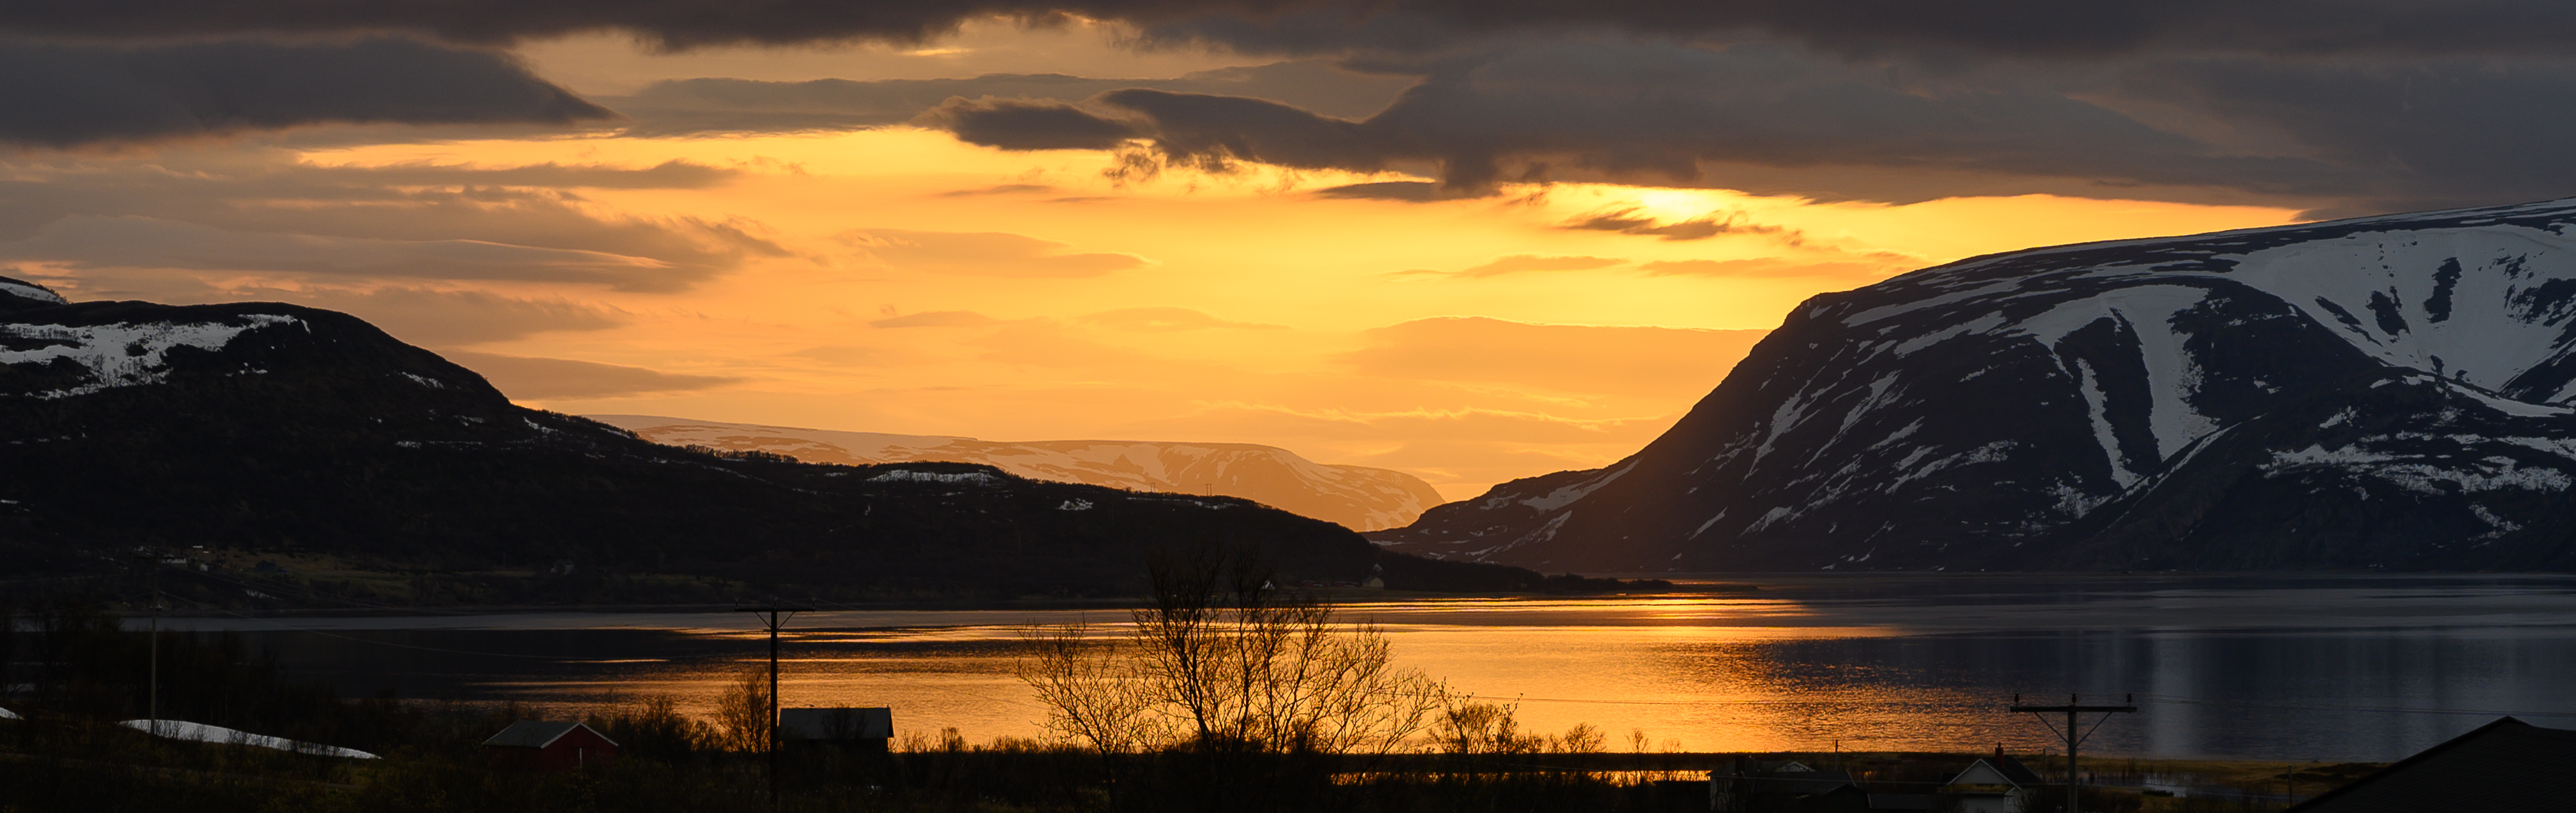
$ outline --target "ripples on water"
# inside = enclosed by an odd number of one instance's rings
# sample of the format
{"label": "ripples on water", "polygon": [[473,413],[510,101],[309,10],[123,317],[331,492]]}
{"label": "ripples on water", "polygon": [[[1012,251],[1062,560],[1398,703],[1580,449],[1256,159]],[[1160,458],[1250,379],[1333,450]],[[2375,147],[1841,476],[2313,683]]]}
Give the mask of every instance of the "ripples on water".
{"label": "ripples on water", "polygon": [[[1482,698],[1517,703],[1524,729],[1551,733],[1588,721],[1622,744],[1637,729],[1657,746],[1691,751],[2044,749],[2053,736],[2035,721],[2001,711],[2017,692],[2054,703],[2070,693],[2105,702],[2133,694],[2143,711],[2108,722],[2085,748],[2104,755],[2389,761],[2509,712],[2544,726],[2576,727],[2576,578],[2359,576],[2300,578],[2010,577],[1763,579],[1761,592],[1622,599],[1464,599],[1346,603],[1342,617],[1381,624],[1401,661]],[[742,669],[766,662],[766,640],[748,614],[548,614],[179,622],[202,630],[237,629],[297,671],[363,695],[390,686],[403,696],[522,701],[543,706],[585,705],[664,694],[703,712]],[[1087,622],[1114,634],[1127,617],[1119,610],[848,611],[799,615],[785,640],[783,695],[789,705],[893,705],[902,732],[956,727],[972,740],[1037,733],[1043,714],[1009,672],[1024,625]]]}

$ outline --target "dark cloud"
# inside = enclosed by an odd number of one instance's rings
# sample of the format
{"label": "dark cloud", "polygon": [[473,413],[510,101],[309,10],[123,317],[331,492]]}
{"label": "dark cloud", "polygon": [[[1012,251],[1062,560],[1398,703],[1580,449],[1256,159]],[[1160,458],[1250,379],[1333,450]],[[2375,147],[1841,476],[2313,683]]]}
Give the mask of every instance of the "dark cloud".
{"label": "dark cloud", "polygon": [[513,186],[556,188],[647,189],[701,189],[729,183],[742,175],[738,171],[676,159],[646,168],[636,169],[602,165],[568,165],[551,162],[511,167],[474,167],[428,164],[409,164],[363,167],[315,167],[308,171],[316,178],[341,178],[348,182],[372,185],[458,187]]}
{"label": "dark cloud", "polygon": [[922,42],[954,31],[963,20],[1004,14],[1040,25],[1072,15],[1140,24],[1160,40],[1210,40],[1241,49],[1324,51],[1351,47],[1437,49],[1473,37],[1602,29],[1670,37],[1769,34],[1840,51],[1862,53],[1904,48],[2094,60],[2172,46],[2273,54],[2370,53],[2556,53],[2576,43],[2576,8],[2540,0],[2250,0],[2110,0],[2088,3],[1999,0],[1929,3],[1914,0],[1736,0],[1729,2],[1501,0],[977,0],[935,3],[889,0],[816,3],[809,0],[475,0],[471,2],[345,2],[338,0],[251,0],[216,4],[186,0],[86,0],[0,4],[0,30],[47,35],[129,38],[285,33],[413,32],[460,42],[492,44],[602,30],[626,31],[666,50],[726,44],[781,44],[866,39]]}
{"label": "dark cloud", "polygon": [[[1330,116],[1366,116],[1382,109],[1418,77],[1353,72],[1323,60],[1302,60],[1197,72],[1173,79],[1100,79],[1051,74],[992,74],[972,78],[855,81],[838,79],[787,82],[710,78],[658,82],[628,96],[599,99],[634,119],[629,135],[657,136],[712,132],[763,132],[846,129],[907,123],[953,99],[1073,102],[1117,89],[1136,88],[1267,98]],[[1095,133],[1092,144],[1124,135],[1113,127]],[[1086,127],[1085,121],[1056,121],[1057,126]],[[992,110],[994,116],[1005,116],[1015,107]]]}
{"label": "dark cloud", "polygon": [[502,53],[375,37],[346,43],[285,44],[254,40],[135,45],[41,43],[11,37],[0,40],[0,110],[0,142],[51,147],[164,140],[327,123],[570,123],[615,115],[539,78]]}
{"label": "dark cloud", "polygon": [[1426,202],[1442,198],[1440,185],[1435,183],[1411,181],[1389,181],[1348,184],[1315,190],[1313,194],[1320,197],[1342,199],[1392,200],[1410,202]]}
{"label": "dark cloud", "polygon": [[1704,239],[1723,234],[1744,234],[1774,237],[1794,246],[1803,242],[1803,235],[1796,230],[1774,225],[1754,223],[1743,212],[1718,212],[1686,220],[1666,222],[1642,214],[1639,208],[1627,207],[1575,218],[1561,225],[1563,229],[1616,232],[1624,234],[1657,236],[1666,241],[1682,241]]}
{"label": "dark cloud", "polygon": [[494,386],[513,399],[571,399],[604,398],[709,389],[743,380],[736,377],[673,374],[645,368],[557,358],[525,357],[445,349],[441,355],[484,376]]}
{"label": "dark cloud", "polygon": [[1060,103],[987,98],[951,100],[921,117],[924,124],[948,130],[967,143],[1013,150],[1086,149],[1108,149],[1141,134],[1123,121],[1099,117]]}
{"label": "dark cloud", "polygon": [[[1910,83],[1883,69],[1801,50],[1747,45],[1714,50],[1645,43],[1565,43],[1498,52],[1429,76],[1382,112],[1362,120],[1333,118],[1268,100],[1141,89],[1114,90],[1079,105],[1055,104],[1056,118],[1081,121],[1086,133],[1124,130],[1150,148],[1132,159],[1220,172],[1238,162],[1369,172],[1426,167],[1439,178],[1437,187],[1364,185],[1325,190],[1324,196],[1419,200],[1484,193],[1513,180],[1601,180],[1728,188],[1814,198],[1908,202],[1948,196],[2043,193],[2241,203],[2329,205],[2511,200],[2560,194],[2570,179],[2557,158],[2521,162],[2576,106],[2576,82],[2560,82],[2561,70],[2525,70],[2514,87],[2447,95],[2389,132],[2421,156],[2394,162],[2369,118],[2408,97],[2394,85],[2421,72],[2327,73],[2221,68],[2195,73],[2197,62],[2138,67],[2037,80],[2002,73]],[[1732,223],[1637,224],[1613,215],[1595,226],[1678,237],[1727,233]],[[2250,147],[2207,137],[2212,128],[2287,129],[2292,137]],[[1032,120],[1025,109],[1054,103],[1022,102],[1016,119],[984,128],[983,144],[1043,138],[1012,127]],[[980,108],[953,102],[941,119],[961,129],[979,126]],[[2477,171],[2424,172],[2441,161],[2481,165]],[[2474,85],[2476,74],[2465,68],[2444,76]],[[2441,121],[2489,126],[2443,128]]]}
{"label": "dark cloud", "polygon": [[411,165],[382,168],[312,166],[275,152],[239,149],[211,151],[166,150],[151,163],[72,161],[19,165],[14,178],[0,181],[0,258],[84,268],[141,267],[413,279],[499,279],[591,283],[629,291],[680,290],[754,257],[787,253],[757,233],[757,224],[690,218],[624,218],[600,215],[575,196],[549,184],[630,188],[692,187],[724,181],[730,172],[674,162],[643,169],[548,164],[484,169]]}
{"label": "dark cloud", "polygon": [[[1074,16],[1131,24],[1139,48],[1192,44],[1301,57],[1286,63],[1149,81],[1018,74],[946,80],[776,82],[706,79],[664,83],[605,103],[633,115],[634,135],[930,124],[989,147],[1127,149],[1124,177],[1143,178],[1169,165],[1226,172],[1235,162],[1431,176],[1433,187],[1362,183],[1319,192],[1324,197],[1429,200],[1479,195],[1517,181],[1592,180],[1713,187],[1832,200],[1907,202],[1962,195],[2050,194],[2294,206],[2345,213],[2552,197],[2576,185],[2576,165],[2551,140],[2576,112],[2576,6],[2524,0],[2298,0],[2042,3],[2031,0],[1750,0],[1692,4],[1665,0],[1133,0],[808,3],[804,0],[413,2],[104,0],[0,5],[0,32],[133,44],[40,47],[119,54],[250,47],[247,40],[179,43],[201,37],[378,36],[336,44],[262,45],[274,49],[406,49],[486,66],[491,82],[345,90],[327,69],[294,76],[295,99],[356,99],[337,113],[238,113],[238,123],[164,125],[179,90],[110,92],[88,118],[15,124],[56,144],[131,130],[273,126],[260,121],[410,121],[394,109],[511,111],[551,121],[591,115],[596,106],[542,113],[553,89],[489,52],[389,39],[386,34],[489,45],[589,31],[625,31],[661,47],[939,38],[965,20],[1004,15],[1042,26]],[[1727,233],[1713,221],[1643,226],[1662,238]],[[514,81],[538,107],[484,102]],[[72,88],[110,81],[82,73],[26,85]]]}
{"label": "dark cloud", "polygon": [[141,217],[81,217],[60,220],[29,239],[0,244],[0,260],[39,262],[70,269],[136,268],[239,272],[269,272],[350,277],[546,281],[620,285],[664,271],[659,262],[649,258],[587,250],[514,245],[467,239],[426,239],[404,240],[225,230],[201,224]]}
{"label": "dark cloud", "polygon": [[2567,133],[2576,132],[2576,61],[2463,59],[2392,62],[2354,60],[2270,61],[2241,58],[2176,58],[2148,61],[2123,69],[2111,89],[2118,97],[2187,108],[2254,141],[2238,149],[2262,149],[2264,136],[2370,179],[2366,195],[2327,214],[2463,206],[2561,197],[2576,193],[2576,150],[2567,149]]}
{"label": "dark cloud", "polygon": [[[2234,185],[2251,182],[2321,191],[2334,173],[2312,161],[2208,156],[2198,143],[2090,103],[2036,88],[1934,92],[1889,83],[1882,75],[1814,55],[1772,48],[1738,47],[1719,51],[1635,44],[1549,46],[1502,54],[1458,73],[1434,75],[1374,117],[1359,121],[1331,118],[1266,100],[1139,89],[1115,90],[1096,98],[1102,113],[1059,105],[1059,118],[1084,120],[1084,132],[1131,130],[1170,162],[1217,170],[1236,160],[1305,168],[1380,171],[1408,161],[1436,165],[1448,190],[1483,190],[1498,182],[1582,173],[1669,183],[1724,185],[1727,179],[1704,176],[1703,163],[1733,161],[1779,166],[1858,165],[2091,178],[2130,184]],[[982,125],[980,109],[959,104],[942,113],[953,126],[989,132],[1031,120],[1021,109],[1010,122]],[[1039,138],[1010,129],[1015,139]]]}

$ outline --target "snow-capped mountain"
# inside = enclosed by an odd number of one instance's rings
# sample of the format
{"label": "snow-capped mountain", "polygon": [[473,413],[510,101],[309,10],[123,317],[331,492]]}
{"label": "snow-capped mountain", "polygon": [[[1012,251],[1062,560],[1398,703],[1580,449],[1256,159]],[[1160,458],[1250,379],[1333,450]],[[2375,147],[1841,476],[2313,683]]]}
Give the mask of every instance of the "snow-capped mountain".
{"label": "snow-capped mountain", "polygon": [[2576,199],[2543,203],[2028,250],[1960,261],[1804,302],[1671,431],[1611,467],[1524,479],[1428,512],[1416,525],[1371,536],[1394,549],[1454,558],[1586,571],[1889,569],[2568,569],[2576,561],[2576,284]]}
{"label": "snow-capped mountain", "polygon": [[807,462],[857,465],[925,461],[989,464],[1020,477],[1097,485],[1131,490],[1235,496],[1362,531],[1403,526],[1444,500],[1429,483],[1397,471],[1359,466],[1318,464],[1283,449],[1262,445],[1101,440],[994,442],[971,438],[836,431],[631,415],[592,415],[587,417],[635,432],[639,436],[659,443],[783,454]]}
{"label": "snow-capped mountain", "polygon": [[[1383,551],[1346,528],[1230,497],[1159,493],[1025,479],[988,466],[930,461],[851,466],[795,462],[778,456],[679,450],[588,419],[517,407],[477,374],[342,313],[275,303],[174,306],[142,302],[70,302],[39,285],[0,277],[0,576],[122,563],[136,545],[297,551],[332,556],[387,572],[443,574],[449,585],[412,595],[421,602],[720,601],[746,590],[803,596],[884,597],[1133,594],[1155,553],[1213,543],[1253,549],[1286,579],[1357,583],[1376,575],[1395,588],[1494,590],[1540,586],[1538,574],[1514,569],[1430,561]],[[195,600],[241,600],[211,592]]]}

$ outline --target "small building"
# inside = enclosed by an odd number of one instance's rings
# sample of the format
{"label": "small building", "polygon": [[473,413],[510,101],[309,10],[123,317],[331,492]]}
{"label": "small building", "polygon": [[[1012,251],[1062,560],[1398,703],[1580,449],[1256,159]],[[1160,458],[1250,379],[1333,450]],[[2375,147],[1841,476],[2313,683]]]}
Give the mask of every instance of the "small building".
{"label": "small building", "polygon": [[2524,811],[2568,809],[2571,803],[2562,772],[2576,762],[2576,730],[2540,728],[2506,716],[2289,808],[2293,813],[2377,813],[2381,811]]}
{"label": "small building", "polygon": [[783,741],[828,744],[869,752],[885,752],[893,735],[890,707],[861,707],[857,708],[785,708],[780,710],[780,736]]}
{"label": "small building", "polygon": [[609,765],[617,757],[618,744],[584,724],[573,722],[522,720],[513,723],[481,744],[489,761],[496,768],[543,771],[555,771]]}
{"label": "small building", "polygon": [[1960,813],[2017,813],[2025,809],[2025,801],[2039,794],[2045,782],[2037,773],[2002,751],[1999,745],[1993,755],[1976,761],[1949,780],[1942,788],[1942,795],[1952,800]]}

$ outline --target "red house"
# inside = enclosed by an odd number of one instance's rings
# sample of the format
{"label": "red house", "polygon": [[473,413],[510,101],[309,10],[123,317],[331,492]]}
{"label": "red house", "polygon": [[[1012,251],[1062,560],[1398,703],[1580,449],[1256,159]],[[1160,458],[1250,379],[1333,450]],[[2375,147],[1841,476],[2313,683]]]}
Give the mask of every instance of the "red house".
{"label": "red house", "polygon": [[615,758],[619,747],[616,743],[581,723],[548,721],[522,720],[512,724],[482,744],[493,767],[520,770],[552,771],[609,765]]}

